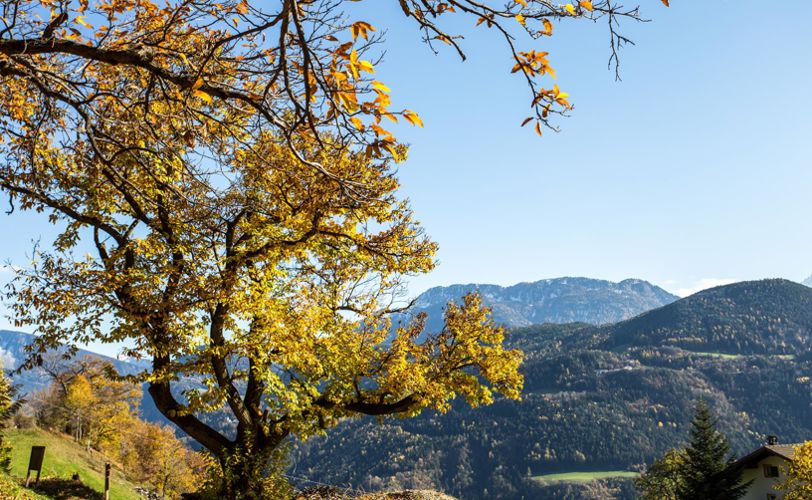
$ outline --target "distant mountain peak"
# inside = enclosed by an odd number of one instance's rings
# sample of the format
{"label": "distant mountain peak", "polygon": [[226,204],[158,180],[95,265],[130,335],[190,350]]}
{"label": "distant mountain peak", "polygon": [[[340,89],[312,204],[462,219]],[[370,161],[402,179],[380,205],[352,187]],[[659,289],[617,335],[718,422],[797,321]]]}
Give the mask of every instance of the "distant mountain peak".
{"label": "distant mountain peak", "polygon": [[523,282],[508,286],[473,283],[434,287],[419,295],[412,312],[427,312],[429,316],[427,325],[430,331],[439,328],[442,323],[442,310],[449,301],[457,300],[467,293],[477,291],[482,295],[484,303],[491,308],[495,321],[509,327],[527,326],[533,324],[579,322],[597,324],[611,323],[627,319],[649,310],[674,302],[678,297],[644,280],[632,278],[618,282],[582,277],[565,276],[529,282]]}

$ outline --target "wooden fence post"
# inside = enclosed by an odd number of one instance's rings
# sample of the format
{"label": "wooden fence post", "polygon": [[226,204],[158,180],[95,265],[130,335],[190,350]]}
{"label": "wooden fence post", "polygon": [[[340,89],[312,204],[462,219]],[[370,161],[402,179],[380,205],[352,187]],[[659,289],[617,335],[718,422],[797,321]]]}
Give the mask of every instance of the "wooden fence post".
{"label": "wooden fence post", "polygon": [[105,463],[105,477],[104,492],[104,496],[105,500],[109,500],[110,479],[111,471],[111,467],[110,463]]}

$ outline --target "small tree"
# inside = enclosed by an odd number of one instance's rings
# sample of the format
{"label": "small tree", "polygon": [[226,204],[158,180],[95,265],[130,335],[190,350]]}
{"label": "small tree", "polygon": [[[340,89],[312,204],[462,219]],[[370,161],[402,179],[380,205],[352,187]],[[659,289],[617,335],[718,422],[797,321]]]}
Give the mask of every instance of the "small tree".
{"label": "small tree", "polygon": [[61,356],[46,357],[42,366],[54,381],[49,388],[36,395],[34,404],[39,422],[43,427],[56,428],[73,435],[75,439],[95,449],[117,454],[120,447],[121,429],[127,429],[134,418],[142,392],[138,384],[119,378],[111,364],[91,356],[68,361]]}
{"label": "small tree", "polygon": [[0,364],[0,470],[8,472],[10,468],[11,456],[11,448],[3,433],[4,428],[13,415],[19,404],[14,402],[14,388],[4,373]]}
{"label": "small tree", "polygon": [[741,484],[741,469],[733,467],[729,453],[730,449],[726,436],[716,429],[717,420],[705,402],[701,400],[696,404],[689,444],[685,451],[685,459],[681,477],[682,481],[677,488],[677,499],[684,500],[707,499],[705,500],[736,500],[746,493],[749,483]]}
{"label": "small tree", "polygon": [[92,386],[86,377],[80,376],[71,382],[64,400],[65,407],[68,419],[67,423],[71,430],[75,440],[80,443],[84,442],[86,433],[92,421],[91,415],[98,402],[94,395]]}
{"label": "small tree", "polygon": [[776,489],[783,491],[785,500],[803,500],[812,498],[812,441],[807,441],[795,449],[795,455],[789,466],[784,480],[780,483],[776,485]]}
{"label": "small tree", "polygon": [[160,498],[177,498],[180,494],[192,492],[199,486],[211,464],[202,453],[191,450],[178,438],[170,427],[148,423],[134,418],[131,425],[123,439],[121,459],[132,480],[152,486]]}
{"label": "small tree", "polygon": [[686,453],[684,449],[671,449],[662,457],[656,460],[652,464],[640,477],[635,480],[635,486],[639,493],[641,500],[678,500],[678,493],[685,485],[682,473],[686,460]]}

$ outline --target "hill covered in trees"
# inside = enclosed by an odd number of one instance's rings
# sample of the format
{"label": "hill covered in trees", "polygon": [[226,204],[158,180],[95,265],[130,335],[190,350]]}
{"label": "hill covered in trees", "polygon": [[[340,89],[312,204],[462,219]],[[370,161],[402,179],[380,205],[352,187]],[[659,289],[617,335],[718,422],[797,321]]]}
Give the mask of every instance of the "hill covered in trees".
{"label": "hill covered in trees", "polygon": [[776,279],[738,283],[714,288],[688,297],[669,306],[650,311],[630,320],[602,329],[597,337],[603,340],[600,347],[612,349],[633,346],[671,346],[691,350],[709,350],[745,354],[792,354],[809,349],[812,338],[812,292],[808,287],[791,281]]}
{"label": "hill covered in trees", "polygon": [[812,337],[812,289],[782,279],[740,283],[711,289],[621,323],[601,327],[585,324],[531,326],[511,331],[508,342],[525,350],[523,401],[498,400],[494,405],[471,410],[460,404],[446,415],[428,412],[413,420],[377,422],[366,420],[345,421],[329,438],[317,438],[298,446],[295,455],[295,475],[312,480],[371,488],[394,487],[433,487],[463,498],[634,498],[630,479],[612,479],[599,483],[578,484],[545,480],[553,474],[574,472],[599,474],[603,471],[637,471],[670,448],[684,444],[695,400],[704,398],[721,417],[720,426],[730,438],[735,453],[741,454],[758,445],[769,434],[776,434],[785,442],[797,442],[812,438],[812,382],[812,355],[809,348]]}

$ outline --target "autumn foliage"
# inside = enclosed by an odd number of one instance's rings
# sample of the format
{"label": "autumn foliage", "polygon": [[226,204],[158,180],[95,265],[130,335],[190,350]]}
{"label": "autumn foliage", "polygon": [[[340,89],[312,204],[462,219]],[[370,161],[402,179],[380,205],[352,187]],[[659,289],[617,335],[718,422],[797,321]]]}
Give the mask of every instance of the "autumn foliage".
{"label": "autumn foliage", "polygon": [[812,441],[808,441],[796,447],[793,459],[781,474],[785,478],[775,486],[783,493],[783,497],[787,500],[802,500],[812,497]]}
{"label": "autumn foliage", "polygon": [[42,366],[52,382],[43,391],[32,394],[24,409],[32,412],[39,427],[68,435],[87,449],[102,453],[97,460],[111,462],[122,470],[125,477],[133,483],[146,486],[163,498],[178,498],[181,494],[196,491],[202,483],[212,465],[209,457],[193,450],[179,440],[171,428],[142,421],[138,413],[141,391],[137,384],[116,377],[111,365],[93,357],[85,357],[68,362],[58,355],[47,355]]}
{"label": "autumn foliage", "polygon": [[[14,0],[0,6],[0,185],[12,209],[44,211],[63,230],[51,249],[38,249],[32,267],[22,270],[11,288],[18,325],[35,328],[40,336],[30,362],[38,363],[41,351],[60,343],[123,342],[131,356],[150,360],[152,369],[143,375],[158,410],[221,460],[229,496],[260,495],[249,479],[288,435],[309,436],[353,415],[414,415],[429,407],[443,412],[457,395],[474,405],[490,403],[495,392],[517,399],[521,390],[520,353],[502,347],[503,335],[475,295],[448,306],[442,331],[424,332],[422,317],[393,325],[391,314],[405,310],[404,277],[433,269],[435,248],[400,197],[394,163],[404,161],[407,150],[386,126],[397,121],[423,126],[417,112],[392,106],[390,85],[374,78],[384,43],[381,26],[346,14],[347,0],[153,2],[148,0]],[[518,49],[517,36],[541,40],[552,35],[557,22],[608,21],[613,59],[626,40],[617,30],[620,19],[639,19],[637,8],[625,9],[608,0],[560,4],[543,0],[497,2],[397,0],[405,19],[419,27],[425,43],[448,45],[465,58],[462,36],[449,30],[451,17],[469,20],[473,29],[493,30],[512,58],[506,67],[527,82],[536,132],[572,107],[566,94],[554,84],[548,51]],[[226,410],[238,424],[235,436],[207,425],[202,413]],[[79,378],[74,383],[75,421],[79,429],[85,391]],[[200,385],[180,391],[180,380],[197,380]]]}

